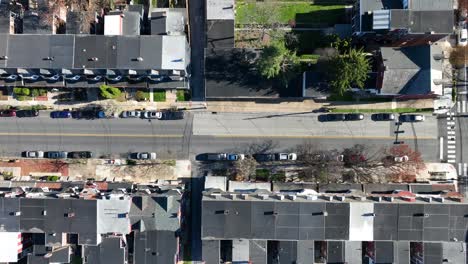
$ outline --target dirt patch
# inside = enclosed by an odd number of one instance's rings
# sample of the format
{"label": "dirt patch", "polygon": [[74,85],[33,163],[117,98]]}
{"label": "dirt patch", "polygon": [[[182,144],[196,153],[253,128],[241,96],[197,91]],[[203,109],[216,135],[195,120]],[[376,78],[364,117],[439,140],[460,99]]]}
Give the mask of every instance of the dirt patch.
{"label": "dirt patch", "polygon": [[59,173],[63,176],[69,176],[69,169],[68,164],[63,161],[57,160],[15,160],[14,162],[4,161],[0,161],[0,167],[16,167],[21,168],[21,176],[28,176],[32,173]]}
{"label": "dirt patch", "polygon": [[170,165],[162,164],[142,164],[138,165],[127,166],[129,165],[115,166],[110,168],[110,172],[112,176],[120,180],[123,180],[137,182],[153,182],[157,180],[177,180],[177,176],[175,173],[175,167]]}

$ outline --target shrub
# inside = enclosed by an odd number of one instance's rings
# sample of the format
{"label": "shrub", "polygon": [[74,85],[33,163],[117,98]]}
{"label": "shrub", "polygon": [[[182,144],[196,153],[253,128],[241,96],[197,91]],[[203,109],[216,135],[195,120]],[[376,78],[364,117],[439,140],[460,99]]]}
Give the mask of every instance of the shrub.
{"label": "shrub", "polygon": [[30,90],[27,88],[22,88],[22,94],[26,96],[29,96],[30,94]]}
{"label": "shrub", "polygon": [[137,91],[135,95],[135,99],[138,101],[145,101],[149,99],[149,94],[150,93],[146,92],[140,90],[138,91]]}
{"label": "shrub", "polygon": [[176,93],[177,98],[177,101],[182,102],[182,101],[186,101],[190,100],[190,95],[189,91],[181,90],[177,90],[177,95]]}
{"label": "shrub", "polygon": [[106,99],[115,99],[119,97],[122,93],[120,89],[118,88],[106,85],[101,85],[100,88],[100,96]]}
{"label": "shrub", "polygon": [[22,93],[22,88],[14,88],[13,91],[15,95],[21,95]]}
{"label": "shrub", "polygon": [[60,178],[57,176],[47,176],[47,181],[53,181],[54,182],[58,180]]}
{"label": "shrub", "polygon": [[38,89],[33,89],[31,92],[31,96],[34,97],[35,97],[39,96],[39,92]]}

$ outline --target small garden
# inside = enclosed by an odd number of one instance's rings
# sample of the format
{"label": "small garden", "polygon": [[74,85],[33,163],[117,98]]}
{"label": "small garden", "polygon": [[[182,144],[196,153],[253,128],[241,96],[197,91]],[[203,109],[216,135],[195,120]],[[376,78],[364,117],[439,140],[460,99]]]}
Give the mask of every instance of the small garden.
{"label": "small garden", "polygon": [[126,101],[125,93],[120,89],[118,88],[107,85],[101,85],[100,87],[100,91],[99,95],[101,99],[113,99],[120,102]]}
{"label": "small garden", "polygon": [[177,102],[181,102],[188,101],[192,98],[191,97],[190,91],[184,90],[177,90],[176,99],[177,97]]}
{"label": "small garden", "polygon": [[144,90],[138,90],[135,94],[135,100],[140,102],[143,101],[149,101],[150,97],[150,95],[148,91]]}
{"label": "small garden", "polygon": [[153,93],[153,101],[156,102],[165,102],[166,100],[166,91],[164,90],[154,90]]}
{"label": "small garden", "polygon": [[14,95],[17,100],[22,101],[30,100],[34,98],[43,96],[47,96],[47,90],[42,88],[22,88],[16,87],[18,88],[14,88],[13,91]]}

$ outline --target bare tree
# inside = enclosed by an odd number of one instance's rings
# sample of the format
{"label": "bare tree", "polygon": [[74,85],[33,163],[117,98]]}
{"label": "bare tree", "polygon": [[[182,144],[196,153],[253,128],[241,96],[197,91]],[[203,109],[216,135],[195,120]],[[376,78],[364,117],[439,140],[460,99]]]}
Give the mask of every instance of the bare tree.
{"label": "bare tree", "polygon": [[454,48],[450,53],[449,61],[454,67],[459,68],[464,67],[464,65],[468,63],[468,46],[464,46],[464,47],[459,46],[459,47]]}
{"label": "bare tree", "polygon": [[239,181],[250,179],[251,176],[255,174],[258,163],[257,162],[254,158],[250,156],[246,156],[244,160],[238,160],[233,163],[233,173],[232,173],[234,180]]}
{"label": "bare tree", "polygon": [[[426,168],[425,164],[421,156],[421,153],[412,149],[407,145],[399,145],[393,147],[388,150],[388,155],[385,162],[387,166],[389,165],[390,170],[386,176],[388,180],[395,182],[414,182],[418,173],[422,170]],[[399,162],[395,162],[395,157],[399,158],[407,156],[407,161]]]}

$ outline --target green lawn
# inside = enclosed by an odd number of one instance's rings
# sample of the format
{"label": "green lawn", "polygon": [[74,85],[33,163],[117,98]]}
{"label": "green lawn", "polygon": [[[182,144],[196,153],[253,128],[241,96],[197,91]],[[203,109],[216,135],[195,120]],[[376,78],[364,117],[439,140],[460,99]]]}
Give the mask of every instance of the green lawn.
{"label": "green lawn", "polygon": [[166,100],[166,91],[164,90],[155,90],[153,93],[153,100],[156,102],[165,102]]}
{"label": "green lawn", "polygon": [[331,112],[338,113],[354,113],[352,112],[361,113],[406,113],[427,112],[433,112],[434,108],[425,108],[421,109],[415,108],[398,108],[394,109],[331,109]]}
{"label": "green lawn", "polygon": [[[344,5],[319,5],[307,3],[275,3],[275,5],[259,3],[244,3],[236,6],[236,24],[251,24],[255,23],[254,17],[258,14],[266,13],[258,10],[266,8],[272,9],[272,16],[277,18],[274,22],[285,24],[289,23],[291,21],[296,21],[296,24],[323,24],[332,25],[339,22],[344,16],[345,12]],[[277,9],[278,15],[274,14],[274,9]]]}
{"label": "green lawn", "polygon": [[189,101],[190,99],[190,92],[185,90],[177,90],[177,95],[176,93],[177,99],[178,102]]}

